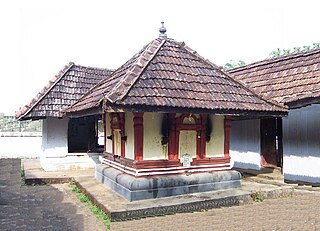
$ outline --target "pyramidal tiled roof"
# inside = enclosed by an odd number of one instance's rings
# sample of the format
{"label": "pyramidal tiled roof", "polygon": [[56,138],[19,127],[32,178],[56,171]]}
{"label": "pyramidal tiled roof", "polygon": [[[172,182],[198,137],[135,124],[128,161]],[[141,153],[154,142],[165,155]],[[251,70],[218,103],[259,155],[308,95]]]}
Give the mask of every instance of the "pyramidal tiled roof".
{"label": "pyramidal tiled roof", "polygon": [[263,112],[267,114],[283,114],[287,111],[286,107],[266,101],[247,88],[247,87],[231,78],[217,66],[206,60],[184,44],[170,39],[163,40],[159,39],[155,39],[117,70],[108,78],[102,81],[81,98],[71,107],[66,110],[67,113],[73,113],[96,108],[109,108],[113,110],[121,110],[166,111],[181,111],[185,110],[194,111],[209,110],[216,113],[228,114],[232,112],[242,114],[257,112]]}
{"label": "pyramidal tiled roof", "polygon": [[70,62],[52,79],[49,82],[31,101],[31,102],[16,112],[16,119],[22,120],[43,118],[48,116],[53,117],[62,117],[62,110],[68,107],[74,103],[91,88],[103,79],[107,78],[112,72],[112,70],[107,69],[87,67],[73,64],[75,63]]}
{"label": "pyramidal tiled roof", "polygon": [[261,95],[270,100],[273,100],[290,106],[299,102],[302,106],[313,102],[320,101],[320,49],[313,49],[313,50],[294,53],[286,56],[265,60],[242,67],[231,70],[228,73],[234,78],[244,82],[256,92]]}

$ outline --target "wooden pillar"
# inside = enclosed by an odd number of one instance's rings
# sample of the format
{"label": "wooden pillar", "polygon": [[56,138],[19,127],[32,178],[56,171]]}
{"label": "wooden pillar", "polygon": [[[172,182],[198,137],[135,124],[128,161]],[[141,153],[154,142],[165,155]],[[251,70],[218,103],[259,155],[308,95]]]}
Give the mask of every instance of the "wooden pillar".
{"label": "wooden pillar", "polygon": [[133,113],[134,117],[133,119],[134,133],[134,160],[139,161],[143,160],[143,140],[144,136],[143,131],[143,112],[135,112]]}
{"label": "wooden pillar", "polygon": [[126,141],[124,137],[125,137],[125,113],[121,112],[123,113],[119,113],[120,122],[121,136],[121,157],[125,157],[125,143]]}
{"label": "wooden pillar", "polygon": [[198,159],[202,159],[205,158],[206,154],[206,124],[208,117],[208,115],[200,115],[200,129],[201,130],[197,131],[197,157]]}
{"label": "wooden pillar", "polygon": [[277,117],[276,120],[277,121],[276,132],[278,140],[278,147],[277,151],[278,163],[277,162],[278,167],[281,167],[282,172],[283,170],[283,138],[282,121],[282,117]]}
{"label": "wooden pillar", "polygon": [[106,119],[107,113],[103,114],[102,113],[103,119],[104,133],[104,152],[106,152],[106,147],[107,139],[106,128],[107,124],[106,123]]}
{"label": "wooden pillar", "polygon": [[229,116],[225,116],[224,123],[224,156],[225,158],[229,158],[230,142],[230,138],[231,122],[231,117]]}
{"label": "wooden pillar", "polygon": [[176,137],[176,126],[175,117],[175,113],[171,113],[168,115],[169,119],[169,133],[168,150],[168,159],[171,160],[177,160],[178,158],[177,148]]}

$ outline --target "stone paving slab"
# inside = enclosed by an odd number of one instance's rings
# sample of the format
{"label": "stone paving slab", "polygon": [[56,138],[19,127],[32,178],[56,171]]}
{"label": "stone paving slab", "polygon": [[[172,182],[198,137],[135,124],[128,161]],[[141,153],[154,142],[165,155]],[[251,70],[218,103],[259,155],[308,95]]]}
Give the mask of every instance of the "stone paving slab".
{"label": "stone paving slab", "polygon": [[180,230],[189,231],[226,230],[231,231],[235,230],[244,231],[281,230],[279,231],[292,230],[303,231],[316,230],[320,230],[320,193],[314,193],[305,192],[305,193],[284,198],[272,199],[257,203],[246,204],[242,206],[226,207],[200,212],[177,214],[170,216],[152,217],[144,219],[134,220],[122,222],[111,222],[111,230],[122,231],[126,230],[153,231],[161,230],[180,231]]}
{"label": "stone paving slab", "polygon": [[39,186],[30,186],[22,185],[20,173],[21,166],[20,159],[0,159],[0,230],[6,231],[19,230],[57,230],[61,231],[68,230],[105,230],[103,223],[96,218],[83,203],[78,200],[68,184],[49,185]]}

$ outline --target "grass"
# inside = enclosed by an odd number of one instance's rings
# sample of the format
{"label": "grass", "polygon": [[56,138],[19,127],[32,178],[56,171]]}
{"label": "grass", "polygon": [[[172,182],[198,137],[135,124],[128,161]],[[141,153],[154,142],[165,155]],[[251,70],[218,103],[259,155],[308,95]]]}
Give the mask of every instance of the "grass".
{"label": "grass", "polygon": [[25,184],[25,175],[24,166],[25,165],[21,164],[20,172],[21,178],[21,183],[24,184]]}
{"label": "grass", "polygon": [[251,193],[251,197],[253,200],[253,201],[257,202],[261,202],[265,199],[263,193],[260,191],[256,191]]}
{"label": "grass", "polygon": [[85,194],[81,192],[80,188],[76,185],[74,181],[70,181],[69,183],[72,189],[72,191],[76,193],[76,197],[83,203],[84,203],[89,207],[91,212],[95,215],[96,215],[97,219],[101,220],[107,229],[110,229],[110,220],[107,214],[102,210],[95,205]]}

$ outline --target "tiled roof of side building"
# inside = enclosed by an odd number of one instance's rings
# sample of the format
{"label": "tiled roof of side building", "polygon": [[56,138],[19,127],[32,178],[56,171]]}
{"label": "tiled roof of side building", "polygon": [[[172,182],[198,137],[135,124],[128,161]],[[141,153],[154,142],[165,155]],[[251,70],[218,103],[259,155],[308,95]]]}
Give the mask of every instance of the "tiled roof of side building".
{"label": "tiled roof of side building", "polygon": [[94,108],[100,108],[102,103],[105,108],[114,108],[111,110],[124,109],[151,111],[157,110],[162,111],[173,109],[176,111],[185,109],[190,111],[201,110],[213,111],[211,113],[223,113],[244,114],[262,112],[271,114],[282,113],[286,113],[287,110],[285,106],[269,102],[258,96],[244,85],[231,78],[218,67],[206,60],[184,44],[170,39],[163,40],[159,39],[155,39],[145,47],[125,64],[113,73],[110,78],[106,79],[93,88],[71,107],[66,110],[67,113],[74,113]]}
{"label": "tiled roof of side building", "polygon": [[68,107],[74,103],[91,88],[104,79],[110,76],[113,71],[109,69],[88,67],[77,65],[71,62],[55,76],[49,82],[27,105],[21,108],[16,114],[16,119],[22,120],[33,119],[38,119],[46,117],[62,117],[62,110]]}
{"label": "tiled roof of side building", "polygon": [[294,53],[289,55],[271,59],[269,59],[258,62],[242,67],[231,70],[228,73],[234,78],[244,82],[255,91],[270,100],[273,100],[288,105],[289,107],[293,107],[298,103],[302,106],[316,101],[320,102],[320,48],[307,51]]}

